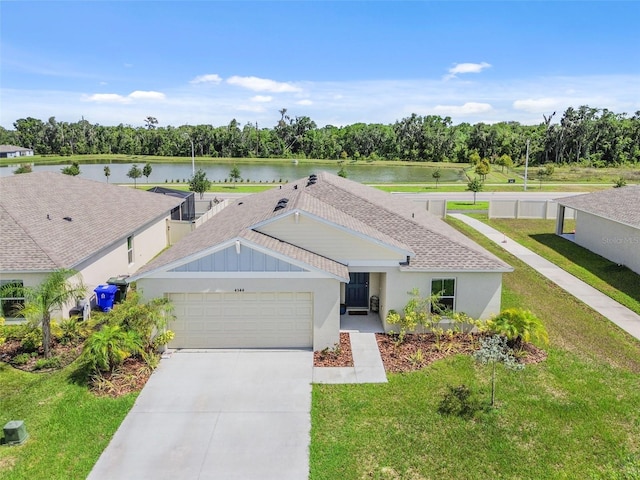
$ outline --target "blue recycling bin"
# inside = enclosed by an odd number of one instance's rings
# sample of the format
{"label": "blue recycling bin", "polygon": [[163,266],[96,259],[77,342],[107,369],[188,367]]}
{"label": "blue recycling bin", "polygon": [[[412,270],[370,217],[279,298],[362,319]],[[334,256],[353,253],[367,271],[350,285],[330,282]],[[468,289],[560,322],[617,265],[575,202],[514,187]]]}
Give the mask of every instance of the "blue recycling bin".
{"label": "blue recycling bin", "polygon": [[118,291],[118,286],[109,284],[102,284],[95,288],[94,291],[96,295],[97,303],[98,306],[102,311],[106,312],[110,311],[113,307],[115,300],[116,294]]}

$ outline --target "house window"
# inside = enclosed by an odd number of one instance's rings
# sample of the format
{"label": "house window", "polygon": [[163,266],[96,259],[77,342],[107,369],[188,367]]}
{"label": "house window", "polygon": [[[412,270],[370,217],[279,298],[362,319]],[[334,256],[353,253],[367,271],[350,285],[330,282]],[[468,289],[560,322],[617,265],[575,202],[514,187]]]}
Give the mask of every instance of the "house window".
{"label": "house window", "polygon": [[432,279],[431,286],[431,291],[432,295],[437,295],[438,299],[437,303],[432,304],[431,309],[432,313],[440,313],[444,311],[454,311],[455,307],[455,279],[451,278],[445,279]]}
{"label": "house window", "polygon": [[134,261],[134,253],[133,240],[133,236],[129,236],[127,239],[127,243],[128,263],[133,265]]}
{"label": "house window", "polygon": [[22,292],[24,285],[22,280],[0,280],[0,316],[7,318],[15,318],[21,316],[19,312],[24,308],[25,299]]}

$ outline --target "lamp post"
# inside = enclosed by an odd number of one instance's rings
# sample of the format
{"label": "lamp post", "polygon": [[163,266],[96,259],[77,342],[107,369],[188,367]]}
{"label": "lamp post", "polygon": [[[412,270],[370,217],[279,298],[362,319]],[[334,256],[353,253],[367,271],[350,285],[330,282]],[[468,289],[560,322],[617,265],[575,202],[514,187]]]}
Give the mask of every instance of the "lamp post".
{"label": "lamp post", "polygon": [[524,184],[524,191],[528,190],[527,189],[528,166],[529,160],[529,143],[530,143],[529,139],[527,139],[526,146],[526,158],[525,163]]}

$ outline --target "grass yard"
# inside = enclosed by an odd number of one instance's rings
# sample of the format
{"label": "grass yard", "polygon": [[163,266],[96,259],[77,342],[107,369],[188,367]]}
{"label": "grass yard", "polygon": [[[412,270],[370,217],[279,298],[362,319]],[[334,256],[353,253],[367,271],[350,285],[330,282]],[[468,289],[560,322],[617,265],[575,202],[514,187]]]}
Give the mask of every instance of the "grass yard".
{"label": "grass yard", "polygon": [[447,210],[487,210],[488,212],[489,206],[489,201],[477,201],[474,205],[474,201],[447,201]]}
{"label": "grass yard", "polygon": [[451,220],[452,224],[516,268],[515,272],[504,275],[503,306],[528,308],[543,320],[550,334],[549,358],[518,373],[498,369],[497,410],[479,413],[473,420],[439,415],[437,408],[447,386],[467,385],[486,403],[489,399],[490,385],[487,367],[476,366],[470,357],[457,356],[437,362],[418,372],[388,375],[389,383],[381,385],[313,385],[311,479],[339,478],[410,479],[450,478],[455,479],[636,479],[640,473],[640,355],[640,343],[482,236],[459,222]]}
{"label": "grass yard", "polygon": [[0,446],[0,476],[3,480],[36,479],[46,480],[55,479],[65,480],[86,478],[95,463],[133,404],[137,394],[131,394],[116,399],[95,397],[85,387],[70,380],[75,364],[55,373],[26,373],[0,362],[0,423],[4,425],[11,420],[23,420],[30,438],[21,446]]}
{"label": "grass yard", "polygon": [[[522,220],[492,219],[488,221],[485,217],[485,222],[535,252],[541,255],[573,275],[599,290],[640,315],[640,276],[626,267],[619,267],[614,263],[594,253],[567,240],[555,235],[555,220]],[[565,230],[573,228],[573,222],[566,221]]]}

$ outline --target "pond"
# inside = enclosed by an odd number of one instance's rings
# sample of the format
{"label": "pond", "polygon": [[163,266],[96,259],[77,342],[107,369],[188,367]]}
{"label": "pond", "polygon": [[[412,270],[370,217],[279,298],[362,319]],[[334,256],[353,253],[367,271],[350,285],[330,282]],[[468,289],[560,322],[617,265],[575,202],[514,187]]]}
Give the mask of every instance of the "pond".
{"label": "pond", "polygon": [[[401,183],[434,182],[432,175],[435,168],[421,164],[411,165],[382,165],[352,164],[346,163],[345,167],[349,179],[364,183]],[[267,183],[285,181],[292,181],[320,171],[326,171],[336,174],[340,168],[338,165],[324,164],[295,163],[291,161],[283,160],[278,162],[268,163],[236,164],[244,181]],[[188,181],[192,174],[192,162],[183,163],[152,163],[152,172],[148,179],[148,183],[170,183]],[[126,175],[134,163],[111,163],[91,164],[80,164],[81,177],[99,181],[106,181],[103,168],[108,165],[111,172],[109,183],[133,183]],[[195,170],[202,168],[207,173],[207,178],[215,182],[223,182],[228,179],[232,165],[227,163],[219,164],[208,162],[199,162],[196,158]],[[455,182],[465,180],[462,169],[442,168],[439,182]],[[35,165],[32,171],[51,171],[60,172],[64,165]],[[12,175],[17,166],[0,167],[0,176]],[[142,184],[147,183],[147,178],[141,177],[137,182]],[[144,163],[135,164],[142,169]]]}

